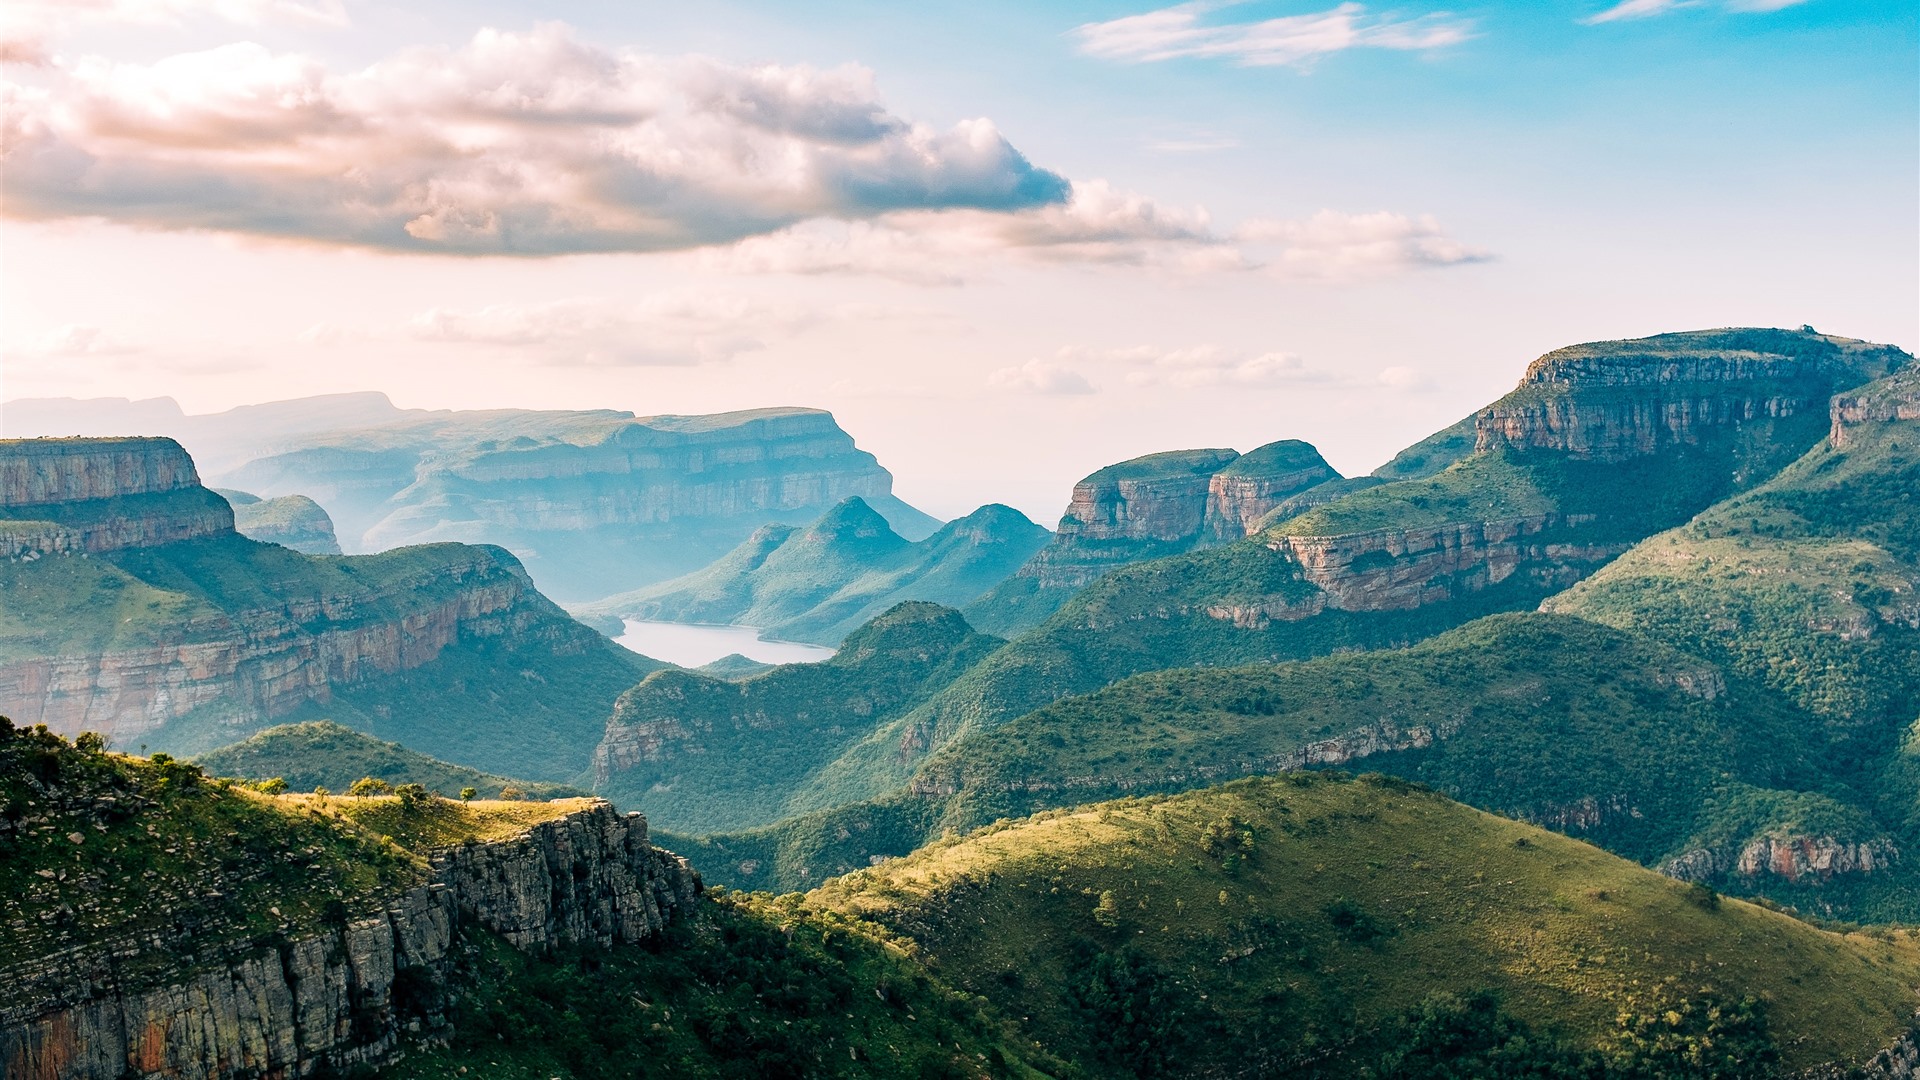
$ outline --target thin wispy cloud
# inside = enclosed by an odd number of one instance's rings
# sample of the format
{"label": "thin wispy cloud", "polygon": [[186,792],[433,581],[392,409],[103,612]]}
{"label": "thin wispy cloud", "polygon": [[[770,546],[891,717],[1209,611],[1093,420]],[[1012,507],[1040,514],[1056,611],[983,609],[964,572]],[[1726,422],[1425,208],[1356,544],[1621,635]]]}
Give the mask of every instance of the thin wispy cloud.
{"label": "thin wispy cloud", "polygon": [[[1583,24],[1594,25],[1617,21],[1647,18],[1663,15],[1682,9],[1709,6],[1704,0],[1621,0],[1623,1],[1596,14],[1580,20]],[[1733,12],[1766,13],[1796,6],[1806,0],[1723,0],[1715,6]]]}
{"label": "thin wispy cloud", "polygon": [[1386,211],[1354,214],[1325,209],[1303,220],[1254,219],[1243,224],[1233,235],[1261,265],[1282,276],[1318,280],[1372,279],[1420,269],[1463,265],[1491,260],[1491,252],[1453,238],[1432,215],[1410,216]]}
{"label": "thin wispy cloud", "polygon": [[1321,12],[1236,22],[1209,20],[1215,13],[1245,4],[1246,0],[1199,0],[1132,16],[1082,25],[1070,31],[1083,55],[1120,62],[1139,63],[1186,59],[1220,59],[1244,66],[1305,65],[1322,56],[1358,48],[1422,52],[1457,44],[1473,36],[1472,22],[1441,12],[1407,18],[1388,15],[1369,15],[1364,4],[1345,3]]}
{"label": "thin wispy cloud", "polygon": [[0,6],[0,63],[47,64],[52,41],[78,27],[88,25],[169,26],[204,19],[249,26],[279,23],[318,27],[344,28],[350,23],[341,0],[306,2],[299,0],[9,0]]}
{"label": "thin wispy cloud", "polygon": [[398,335],[420,342],[500,348],[545,364],[614,367],[689,366],[729,361],[742,354],[759,351],[822,320],[823,315],[800,306],[711,293],[670,292],[624,303],[597,298],[574,298],[535,304],[498,304],[467,308],[435,307],[411,317]]}
{"label": "thin wispy cloud", "polygon": [[1083,374],[1056,362],[1035,357],[1021,365],[1002,368],[990,373],[987,380],[988,385],[994,389],[1049,395],[1082,395],[1094,393],[1094,388]]}
{"label": "thin wispy cloud", "polygon": [[966,209],[994,215],[1065,203],[1072,189],[1065,178],[1033,165],[984,118],[939,129],[892,114],[880,100],[870,71],[859,67],[738,66],[698,57],[653,57],[607,50],[552,24],[524,34],[485,30],[460,49],[414,49],[358,71],[336,73],[317,60],[242,43],[139,65],[90,58],[55,69],[47,87],[0,86],[0,153],[9,179],[5,213],[20,218],[96,217],[149,228],[218,230],[396,250],[481,255],[526,255],[686,249],[770,233],[811,218],[858,220],[904,211]]}

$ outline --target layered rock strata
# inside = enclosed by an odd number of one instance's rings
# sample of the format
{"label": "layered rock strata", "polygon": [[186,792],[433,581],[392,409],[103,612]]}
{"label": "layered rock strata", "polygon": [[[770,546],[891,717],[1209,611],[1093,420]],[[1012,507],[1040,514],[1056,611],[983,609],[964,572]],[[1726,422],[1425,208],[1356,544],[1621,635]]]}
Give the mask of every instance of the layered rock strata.
{"label": "layered rock strata", "polygon": [[70,439],[0,440],[0,558],[29,561],[50,555],[97,554],[230,534],[235,530],[232,510],[226,502],[200,486],[193,462],[178,444],[169,439]]}
{"label": "layered rock strata", "polygon": [[124,973],[150,943],[137,941],[0,965],[11,992],[0,1012],[0,1072],[20,1080],[116,1080],[158,1078],[301,1077],[389,1061],[409,1040],[430,1039],[447,1027],[448,983],[458,975],[461,932],[484,929],[529,952],[566,944],[613,945],[647,940],[691,906],[702,885],[685,860],[650,845],[645,820],[602,804],[543,823],[512,839],[451,849],[433,856],[431,881],[392,899],[382,911],[316,932],[259,940],[193,958],[188,976],[147,983]]}

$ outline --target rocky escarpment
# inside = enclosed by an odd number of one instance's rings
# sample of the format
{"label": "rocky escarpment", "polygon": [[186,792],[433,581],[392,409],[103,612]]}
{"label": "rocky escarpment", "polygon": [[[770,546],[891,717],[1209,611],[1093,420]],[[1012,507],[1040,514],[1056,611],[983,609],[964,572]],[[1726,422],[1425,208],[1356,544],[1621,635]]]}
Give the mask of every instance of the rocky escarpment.
{"label": "rocky escarpment", "polygon": [[193,462],[178,444],[169,439],[92,438],[70,439],[0,440],[0,558],[28,560],[69,553],[95,554],[231,534],[235,525],[229,504],[200,486]]}
{"label": "rocky escarpment", "polygon": [[823,410],[780,408],[704,416],[637,417],[627,412],[439,412],[359,431],[308,436],[223,475],[223,482],[265,495],[305,493],[328,508],[349,551],[441,540],[498,544],[516,552],[546,589],[568,599],[596,599],[695,569],[715,559],[769,521],[808,522],[848,496],[865,498],[911,540],[926,536],[937,523],[891,496],[892,476]]}
{"label": "rocky escarpment", "polygon": [[1920,421],[1920,367],[1910,367],[1858,391],[1836,395],[1830,405],[1831,430],[1829,437],[1835,449],[1846,449],[1851,446],[1859,429],[1871,426],[1906,421]]}
{"label": "rocky escarpment", "polygon": [[264,500],[243,492],[222,489],[219,493],[234,507],[235,530],[252,539],[279,544],[307,554],[341,554],[331,519],[322,507],[304,495],[290,495]]}
{"label": "rocky escarpment", "polygon": [[1006,581],[964,609],[969,619],[986,631],[1008,635],[1040,623],[1076,591],[1118,567],[1242,539],[1279,506],[1302,493],[1340,478],[1310,444],[1286,439],[1240,455],[1229,449],[1186,450],[1149,455],[1102,468],[1077,483],[1053,538]]}
{"label": "rocky escarpment", "polygon": [[1594,343],[1557,350],[1534,360],[1517,391],[1479,413],[1474,423],[1478,451],[1501,447],[1553,450],[1583,458],[1616,461],[1703,442],[1714,430],[1819,411],[1834,393],[1893,372],[1911,359],[1899,349],[1813,333],[1755,329],[1670,334],[1627,342]]}
{"label": "rocky escarpment", "polygon": [[1662,871],[1683,880],[1702,881],[1737,875],[1749,879],[1770,875],[1792,883],[1807,879],[1823,881],[1838,875],[1883,873],[1892,866],[1900,854],[1890,839],[1853,840],[1831,836],[1759,836],[1739,845],[1714,848],[1693,848],[1662,864]]}
{"label": "rocky escarpment", "polygon": [[[340,690],[422,669],[456,647],[530,650],[507,675],[551,680],[574,670],[633,658],[573,621],[537,591],[516,559],[498,548],[442,544],[352,559],[315,559],[236,535],[228,501],[197,484],[192,462],[171,439],[137,440],[17,440],[0,443],[8,503],[1,507],[0,536],[35,546],[0,564],[0,591],[8,618],[0,623],[0,713],[68,735],[92,729],[126,746],[184,718],[256,726],[311,703],[330,704]],[[181,505],[206,511],[180,517]],[[626,682],[645,669],[624,669]]]}
{"label": "rocky escarpment", "polygon": [[[0,1061],[7,1076],[26,1080],[120,1080],[127,1077],[299,1077],[389,1060],[408,1040],[430,1038],[447,1027],[448,985],[458,978],[463,933],[484,929],[527,951],[574,943],[608,947],[652,938],[695,900],[701,882],[684,861],[649,844],[645,820],[601,802],[503,841],[462,845],[433,855],[431,881],[394,897],[380,912],[313,932],[277,933],[190,957],[156,978],[130,974],[139,955],[159,942],[117,941],[30,959],[10,958],[0,969],[12,991],[0,1011]],[[167,942],[176,951],[192,940]]]}

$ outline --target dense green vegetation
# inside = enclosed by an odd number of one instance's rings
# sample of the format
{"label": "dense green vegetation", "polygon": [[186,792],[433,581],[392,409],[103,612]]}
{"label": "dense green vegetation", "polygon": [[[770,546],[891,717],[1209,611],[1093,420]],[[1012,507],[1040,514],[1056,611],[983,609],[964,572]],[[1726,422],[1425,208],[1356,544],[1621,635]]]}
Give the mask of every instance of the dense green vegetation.
{"label": "dense green vegetation", "polygon": [[[1274,525],[1262,539],[1140,563],[1110,572],[1073,596],[1057,612],[906,717],[879,731],[822,774],[820,789],[796,805],[813,808],[879,795],[905,782],[921,756],[977,729],[1005,722],[1068,695],[1088,692],[1135,673],[1173,668],[1298,659],[1349,649],[1401,646],[1494,612],[1530,609],[1592,568],[1593,553],[1561,562],[1552,551],[1604,553],[1685,521],[1709,505],[1763,481],[1817,444],[1827,427],[1821,411],[1803,408],[1722,425],[1695,425],[1682,435],[1643,433],[1652,451],[1619,459],[1493,441],[1469,452],[1459,425],[1435,436],[1389,472],[1409,478],[1361,489]],[[1897,349],[1787,331],[1715,331],[1575,347],[1545,357],[1612,373],[1589,380],[1528,381],[1490,409],[1512,411],[1542,403],[1561,414],[1585,408],[1605,423],[1649,423],[1664,402],[1728,394],[1727,385],[1650,378],[1648,371],[1699,362],[1713,368],[1725,359],[1778,364],[1782,372],[1732,392],[1821,398],[1910,360]],[[1542,519],[1546,527],[1526,538],[1538,561],[1502,578],[1477,565],[1424,582],[1430,595],[1412,609],[1391,602],[1374,611],[1343,610],[1306,579],[1284,540],[1513,520]],[[1419,544],[1409,553],[1376,552],[1377,562],[1353,571],[1411,567],[1421,556]],[[1279,607],[1303,617],[1241,617]],[[1412,459],[1452,461],[1434,472]]]}
{"label": "dense green vegetation", "polygon": [[[1060,1055],[1094,1064],[1103,1075],[1208,1075],[1228,1071],[1352,1077],[1370,1066],[1392,1076],[1431,1076],[1418,1061],[1494,1052],[1531,1062],[1532,1070],[1454,1072],[1462,1076],[1765,1077],[1771,1051],[1789,1068],[1863,1059],[1907,1029],[1920,976],[1920,941],[1908,932],[1843,937],[1654,873],[1574,840],[1472,810],[1395,779],[1299,774],[1283,779],[1242,781],[1179,796],[1114,802],[993,827],[830,882],[807,896],[807,906],[862,917],[895,936],[950,986],[986,997]],[[1548,1072],[1585,1060],[1600,1072]]]}
{"label": "dense green vegetation", "polygon": [[[1115,796],[1181,791],[1231,778],[1364,758],[1366,766],[1417,779],[1473,805],[1567,831],[1644,862],[1668,856],[1713,820],[1703,807],[1735,777],[1757,787],[1817,782],[1822,776],[1803,765],[1810,744],[1795,709],[1764,694],[1728,685],[1714,666],[1632,635],[1573,618],[1517,613],[1482,619],[1408,649],[1353,653],[1273,666],[1171,670],[1133,677],[1091,694],[1068,698],[989,731],[962,737],[931,757],[912,777],[911,790],[778,823],[766,829],[716,836],[686,850],[719,881],[806,887],[880,856],[902,855],[944,831]],[[749,859],[757,875],[740,875]]]}
{"label": "dense green vegetation", "polygon": [[379,1074],[407,1080],[478,1075],[493,1080],[593,1080],[647,1076],[756,1079],[813,1077],[1033,1077],[1062,1074],[1062,1064],[973,996],[953,992],[855,922],[801,907],[796,896],[778,898],[722,893],[643,949],[565,949],[537,959],[475,934],[470,974],[453,998],[454,1037],[448,1047],[422,1050]]}
{"label": "dense green vegetation", "polygon": [[202,754],[194,762],[213,775],[259,782],[279,778],[294,792],[309,792],[321,788],[340,793],[362,778],[376,778],[394,786],[414,783],[446,797],[457,797],[470,788],[478,799],[498,799],[504,789],[509,796],[540,800],[587,796],[589,792],[568,786],[502,777],[445,762],[329,721],[312,721],[268,728],[243,741]]}
{"label": "dense green vegetation", "polygon": [[295,550],[313,554],[341,554],[331,520],[322,507],[304,495],[289,495],[264,500],[251,496],[241,500],[242,492],[222,492],[233,506],[236,530],[254,539],[281,544]]}
{"label": "dense green vegetation", "polygon": [[[324,919],[376,909],[394,890],[426,879],[425,861],[336,815],[210,779],[196,766],[158,755],[146,760],[105,753],[97,736],[82,736],[76,745],[40,729],[23,729],[0,717],[0,881],[0,957],[22,959],[72,947],[143,941],[157,934],[173,947],[141,949],[127,972],[135,977],[162,972],[231,941],[316,926]],[[191,939],[180,936],[179,927],[192,927]]]}
{"label": "dense green vegetation", "polygon": [[927,603],[903,603],[850,636],[831,660],[784,666],[737,682],[677,669],[655,673],[620,697],[607,728],[601,792],[637,808],[664,828],[690,831],[748,828],[769,823],[798,809],[788,801],[794,792],[805,789],[814,773],[879,725],[911,708],[1002,644],[999,639],[975,633],[955,611]]}
{"label": "dense green vegetation", "polygon": [[808,528],[769,524],[712,565],[691,574],[583,606],[581,614],[702,623],[750,625],[782,639],[837,645],[850,632],[900,602],[918,600],[959,607],[1009,576],[1048,540],[1049,532],[1010,508],[993,503],[947,524],[919,543],[905,540],[861,498],[849,497]]}

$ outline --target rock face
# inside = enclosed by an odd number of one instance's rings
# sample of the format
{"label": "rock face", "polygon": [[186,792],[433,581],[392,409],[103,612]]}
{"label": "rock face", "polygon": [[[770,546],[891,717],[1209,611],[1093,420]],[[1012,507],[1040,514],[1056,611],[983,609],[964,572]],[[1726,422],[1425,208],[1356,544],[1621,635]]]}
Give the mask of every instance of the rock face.
{"label": "rock face", "polygon": [[49,555],[79,553],[94,554],[229,534],[235,529],[231,507],[201,486],[193,463],[184,450],[170,439],[73,439],[0,440],[0,558],[29,560]]}
{"label": "rock face", "polygon": [[244,725],[285,716],[308,703],[329,703],[338,689],[418,670],[457,644],[537,648],[562,667],[597,650],[631,656],[571,620],[536,590],[514,557],[497,548],[443,545],[351,560],[314,560],[237,536],[228,500],[198,485],[192,462],[175,442],[159,439],[0,440],[0,472],[7,501],[0,505],[0,584],[20,627],[0,637],[0,713],[71,736],[92,729],[125,746],[188,716]]}
{"label": "rock face", "polygon": [[1038,624],[1072,593],[1117,567],[1241,539],[1283,502],[1339,476],[1308,443],[1286,439],[1240,455],[1229,449],[1186,450],[1149,455],[1102,468],[1077,483],[1052,541],[1019,568],[1012,578],[964,610],[971,621],[988,632],[1007,634]]}
{"label": "rock face", "polygon": [[1767,836],[1754,837],[1735,847],[1691,849],[1661,865],[1662,871],[1681,880],[1702,881],[1735,874],[1749,879],[1772,875],[1792,883],[1807,879],[1822,881],[1845,874],[1868,875],[1887,871],[1899,856],[1890,839],[1852,840],[1830,836]]}
{"label": "rock face", "polygon": [[264,500],[254,497],[249,501],[236,499],[237,492],[220,492],[234,507],[235,527],[242,535],[264,542],[276,543],[307,554],[341,554],[331,519],[320,505],[304,495],[290,495]]}
{"label": "rock face", "polygon": [[600,803],[506,840],[451,849],[434,856],[432,882],[393,898],[384,911],[325,931],[198,958],[194,975],[156,983],[136,981],[122,973],[140,945],[7,963],[0,969],[12,990],[0,1013],[0,1072],[20,1080],[123,1080],[127,1078],[302,1077],[358,1065],[376,1066],[392,1057],[406,1038],[430,1038],[448,1025],[445,990],[459,963],[457,936],[468,927],[491,931],[523,950],[538,951],[564,943],[610,946],[651,938],[694,901],[702,885],[685,861],[650,845],[644,819]]}
{"label": "rock face", "polygon": [[1857,392],[1835,395],[1830,406],[1831,427],[1830,440],[1836,449],[1846,449],[1852,444],[1856,430],[1867,426],[1907,421],[1920,421],[1920,368],[1910,367]]}
{"label": "rock face", "polygon": [[1906,355],[1896,348],[1811,333],[1756,329],[1670,334],[1627,342],[1594,343],[1556,350],[1532,362],[1517,391],[1480,413],[1475,420],[1477,450],[1501,447],[1554,450],[1581,458],[1618,461],[1701,442],[1711,431],[1764,419],[1778,419],[1820,409],[1834,392],[1884,375],[1906,363]]}
{"label": "rock face", "polygon": [[568,599],[595,599],[692,570],[717,558],[768,521],[806,522],[850,496],[865,498],[911,540],[926,536],[937,523],[891,496],[892,477],[823,410],[777,408],[706,416],[640,416],[616,411],[431,413],[357,431],[310,435],[223,474],[223,482],[265,495],[305,493],[328,507],[348,551],[442,540],[498,544],[517,552],[544,589]]}

